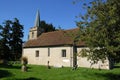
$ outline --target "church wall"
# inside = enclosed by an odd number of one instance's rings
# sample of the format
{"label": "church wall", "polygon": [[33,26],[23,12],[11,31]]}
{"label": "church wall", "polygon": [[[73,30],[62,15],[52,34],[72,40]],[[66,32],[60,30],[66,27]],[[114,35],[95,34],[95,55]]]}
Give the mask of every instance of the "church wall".
{"label": "church wall", "polygon": [[[72,67],[73,61],[73,52],[72,54],[73,50],[73,47],[46,47],[42,48],[24,48],[23,51],[23,56],[26,56],[28,59],[28,64],[44,65],[48,65],[48,61],[49,61],[49,65],[57,67],[61,67],[64,66],[68,67]],[[103,63],[100,61],[96,64],[91,65],[90,60],[88,61],[86,57],[82,58],[84,57],[77,57],[77,63],[78,67],[85,67],[92,68],[109,69],[109,62],[110,61],[106,60],[105,63]],[[62,57],[62,50],[66,50],[66,57]],[[39,57],[36,57],[35,55],[37,50],[38,52],[39,50]],[[83,48],[77,48],[77,52],[79,53]],[[48,56],[48,50],[50,50],[49,53],[50,51],[50,56]]]}
{"label": "church wall", "polygon": [[[28,64],[34,64],[43,65],[47,65],[49,60],[49,65],[57,67],[68,66],[72,66],[71,55],[72,57],[72,47],[46,47],[44,48],[24,48],[23,51],[23,55],[21,56],[26,56],[28,59]],[[62,50],[66,50],[66,57],[62,57]],[[39,57],[34,56],[36,55],[36,51],[39,51]],[[48,56],[48,49],[50,53],[50,56]]]}
{"label": "church wall", "polygon": [[[104,63],[101,62],[103,61],[98,61],[98,63],[96,64],[91,65],[90,60],[87,60],[87,57],[77,57],[77,61],[78,67],[86,67],[91,68],[104,69],[109,69],[109,61],[107,60],[106,59]],[[77,48],[78,53],[84,48]]]}
{"label": "church wall", "polygon": [[[63,66],[72,67],[73,65],[73,47],[69,46],[65,46],[61,47],[47,47],[31,48],[23,48],[23,52],[22,56],[26,56],[28,59],[28,64],[43,65],[48,65],[48,61],[49,63],[49,65],[59,67]],[[77,55],[77,63],[78,67],[98,68],[105,69],[109,69],[109,61],[107,60],[106,59],[105,63],[103,63],[100,61],[99,60],[98,64],[95,64],[91,66],[90,60],[89,62],[86,57],[82,58],[83,57],[78,57]],[[39,10],[37,13],[34,27],[31,28],[29,34],[29,40],[36,39],[37,39],[39,35],[43,32],[42,28],[40,26],[40,21]],[[81,47],[77,48],[77,52],[79,53],[83,47],[79,48]],[[63,58],[62,53],[62,52],[66,52],[66,56],[65,54]]]}

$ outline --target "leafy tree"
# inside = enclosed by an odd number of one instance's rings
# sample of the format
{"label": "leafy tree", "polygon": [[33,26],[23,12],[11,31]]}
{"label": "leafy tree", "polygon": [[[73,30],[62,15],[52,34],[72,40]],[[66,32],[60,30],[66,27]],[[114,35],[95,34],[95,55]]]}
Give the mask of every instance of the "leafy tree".
{"label": "leafy tree", "polygon": [[56,30],[54,26],[52,24],[48,24],[44,21],[41,21],[40,24],[41,28],[45,31],[43,32],[48,32],[55,31]]}
{"label": "leafy tree", "polygon": [[79,39],[79,28],[75,29],[72,31],[73,30],[66,31],[62,31],[64,32],[64,36],[66,36],[71,37],[72,41],[73,51],[73,65],[72,63],[73,67],[73,70],[77,68],[77,47],[76,49],[77,45],[76,44],[78,43]]}
{"label": "leafy tree", "polygon": [[105,61],[107,57],[110,61],[117,60],[119,60],[120,62],[120,0],[93,0],[88,4],[84,4],[84,8],[88,9],[87,10],[87,13],[85,15],[81,16],[81,19],[78,23],[77,21],[77,25],[80,29],[80,39],[85,42],[86,46],[90,48],[88,49],[83,49],[81,53],[78,55],[83,56],[87,56],[90,61],[91,59],[92,63],[96,63],[100,60],[104,62]]}

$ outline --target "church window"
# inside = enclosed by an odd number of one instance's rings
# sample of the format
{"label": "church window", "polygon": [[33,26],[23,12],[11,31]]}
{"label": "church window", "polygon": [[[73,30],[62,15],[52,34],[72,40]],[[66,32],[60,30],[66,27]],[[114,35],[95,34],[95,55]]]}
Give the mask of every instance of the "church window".
{"label": "church window", "polygon": [[62,50],[62,57],[66,57],[66,50],[64,50],[66,49]]}
{"label": "church window", "polygon": [[50,48],[48,48],[48,58],[50,55]]}
{"label": "church window", "polygon": [[36,53],[36,57],[39,57],[39,51],[37,49]]}
{"label": "church window", "polygon": [[32,32],[32,38],[34,38],[34,32]]}

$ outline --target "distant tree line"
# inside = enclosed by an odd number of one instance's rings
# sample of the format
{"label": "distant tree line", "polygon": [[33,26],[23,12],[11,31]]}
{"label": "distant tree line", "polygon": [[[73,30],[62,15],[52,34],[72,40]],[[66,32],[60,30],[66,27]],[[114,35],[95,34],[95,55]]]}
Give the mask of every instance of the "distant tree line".
{"label": "distant tree line", "polygon": [[42,21],[40,22],[40,26],[44,31],[45,32],[49,32],[54,31],[63,30],[65,29],[63,29],[59,26],[57,30],[53,25],[54,24],[49,24],[44,21]]}
{"label": "distant tree line", "polygon": [[12,20],[6,20],[3,24],[5,25],[0,25],[0,59],[5,60],[16,60],[20,59],[20,58],[22,54],[22,43],[23,43],[22,39],[24,35],[23,34],[23,24],[22,26],[17,18],[14,18],[13,22]]}
{"label": "distant tree line", "polygon": [[47,32],[56,31],[55,27],[51,24],[46,23],[45,21],[41,21],[40,23],[40,27],[45,31],[43,32]]}

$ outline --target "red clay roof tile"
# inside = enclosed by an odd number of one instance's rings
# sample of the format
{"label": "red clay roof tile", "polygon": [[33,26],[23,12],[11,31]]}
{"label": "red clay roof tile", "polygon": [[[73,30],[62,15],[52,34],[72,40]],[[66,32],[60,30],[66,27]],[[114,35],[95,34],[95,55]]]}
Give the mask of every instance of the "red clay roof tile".
{"label": "red clay roof tile", "polygon": [[[75,28],[77,29],[65,30],[55,31],[51,32],[43,33],[36,39],[32,40],[28,40],[24,45],[24,47],[33,47],[48,46],[52,46],[67,45],[72,45],[73,43],[73,37],[76,36],[79,30],[79,28]],[[78,42],[77,45],[80,46],[84,46],[84,43],[82,42]]]}

